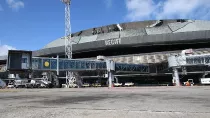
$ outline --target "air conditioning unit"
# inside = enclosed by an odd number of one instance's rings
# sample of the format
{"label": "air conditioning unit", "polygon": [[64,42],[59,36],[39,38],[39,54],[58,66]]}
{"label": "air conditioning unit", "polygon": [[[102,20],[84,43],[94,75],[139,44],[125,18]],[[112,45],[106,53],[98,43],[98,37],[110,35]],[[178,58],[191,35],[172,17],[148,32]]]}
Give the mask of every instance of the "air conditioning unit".
{"label": "air conditioning unit", "polygon": [[105,60],[105,57],[103,56],[97,56],[97,60]]}

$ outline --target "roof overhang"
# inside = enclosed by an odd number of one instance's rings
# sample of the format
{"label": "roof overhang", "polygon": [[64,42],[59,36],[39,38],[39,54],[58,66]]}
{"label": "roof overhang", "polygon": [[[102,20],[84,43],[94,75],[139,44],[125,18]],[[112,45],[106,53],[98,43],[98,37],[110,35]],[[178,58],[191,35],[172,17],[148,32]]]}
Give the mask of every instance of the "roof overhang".
{"label": "roof overhang", "polygon": [[[169,33],[165,34],[147,35],[139,36],[125,37],[118,39],[114,39],[102,40],[84,43],[78,44],[74,44],[73,47],[73,53],[78,53],[94,50],[94,51],[109,48],[114,48],[130,46],[134,47],[135,46],[139,46],[137,47],[143,46],[162,45],[170,45],[182,43],[191,43],[206,42],[210,42],[210,30],[205,30],[207,31],[195,31],[189,32]],[[55,55],[64,54],[65,50],[65,47],[63,46],[59,46],[61,47],[56,47],[43,49],[39,50],[33,52],[33,56],[40,56]]]}

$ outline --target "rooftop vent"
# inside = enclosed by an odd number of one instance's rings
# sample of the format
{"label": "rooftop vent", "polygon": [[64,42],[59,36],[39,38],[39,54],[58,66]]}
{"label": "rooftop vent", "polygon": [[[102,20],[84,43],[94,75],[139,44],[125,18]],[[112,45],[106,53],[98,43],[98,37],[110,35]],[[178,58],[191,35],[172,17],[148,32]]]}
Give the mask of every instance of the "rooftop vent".
{"label": "rooftop vent", "polygon": [[119,25],[121,24],[117,24],[117,26],[120,32],[121,31],[124,29]]}
{"label": "rooftop vent", "polygon": [[148,27],[152,27],[161,26],[163,24],[163,20],[158,20],[153,24]]}

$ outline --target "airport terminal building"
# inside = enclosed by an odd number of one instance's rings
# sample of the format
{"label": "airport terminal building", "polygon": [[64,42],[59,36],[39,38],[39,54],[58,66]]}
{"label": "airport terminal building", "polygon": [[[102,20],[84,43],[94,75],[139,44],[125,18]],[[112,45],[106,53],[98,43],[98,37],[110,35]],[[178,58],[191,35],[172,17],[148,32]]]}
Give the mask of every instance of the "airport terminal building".
{"label": "airport terminal building", "polygon": [[[115,73],[115,75],[121,83],[129,82],[133,82],[137,85],[156,85],[164,83],[172,83],[172,73],[170,68],[167,68],[167,60],[170,55],[176,55],[180,54],[182,50],[189,49],[193,49],[193,55],[201,55],[210,53],[210,21],[191,20],[181,19],[177,19],[173,20],[168,20],[146,21],[133,22],[109,25],[80,31],[72,34],[73,46],[73,59],[96,59],[97,56],[101,55],[116,62],[122,63],[137,64],[148,64],[150,67],[150,73],[145,74],[141,74],[137,72],[133,73],[132,72],[124,73],[121,72]],[[51,42],[41,49],[39,50],[33,51],[33,57],[50,57],[55,58],[58,56],[61,58],[65,58],[65,36]],[[203,76],[205,72],[208,72],[209,68],[207,67],[195,67],[194,69],[190,68],[185,68],[185,74],[180,68],[181,83],[189,79],[193,79],[195,83],[199,83],[199,79]],[[93,83],[97,81],[102,78],[103,80],[103,72],[79,72],[80,76],[84,76],[87,78],[84,81]],[[0,57],[0,65],[5,65],[7,57]],[[62,77],[60,79],[60,83],[64,83],[64,79],[62,82]],[[1,66],[1,71],[4,71],[3,66]],[[64,78],[65,74],[66,73],[61,74]]]}

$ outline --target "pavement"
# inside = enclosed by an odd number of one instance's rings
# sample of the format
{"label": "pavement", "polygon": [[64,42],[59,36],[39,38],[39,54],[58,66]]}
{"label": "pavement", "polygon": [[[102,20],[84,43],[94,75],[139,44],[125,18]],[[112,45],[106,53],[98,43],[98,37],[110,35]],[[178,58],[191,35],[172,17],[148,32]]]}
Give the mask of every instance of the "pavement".
{"label": "pavement", "polygon": [[195,86],[193,87],[142,87],[120,88],[114,88],[110,89],[106,88],[92,88],[70,89],[22,89],[0,90],[0,118],[187,118],[185,117],[194,118],[210,118],[210,87],[206,86],[202,87]]}

